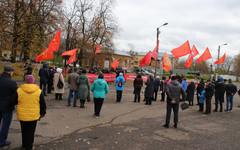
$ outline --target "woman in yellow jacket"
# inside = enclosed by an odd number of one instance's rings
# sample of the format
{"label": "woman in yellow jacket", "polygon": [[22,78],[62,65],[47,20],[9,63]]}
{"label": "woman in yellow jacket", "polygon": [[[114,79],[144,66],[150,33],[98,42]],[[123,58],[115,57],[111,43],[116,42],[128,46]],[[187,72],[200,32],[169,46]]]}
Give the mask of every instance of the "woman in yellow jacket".
{"label": "woman in yellow jacket", "polygon": [[45,116],[46,112],[46,105],[42,91],[37,84],[34,84],[35,80],[33,75],[27,75],[25,78],[25,83],[27,83],[22,85],[18,88],[17,93],[17,117],[20,122],[21,127],[22,139],[22,148],[28,150],[29,150],[33,149],[34,135],[36,127],[37,121],[41,118]]}

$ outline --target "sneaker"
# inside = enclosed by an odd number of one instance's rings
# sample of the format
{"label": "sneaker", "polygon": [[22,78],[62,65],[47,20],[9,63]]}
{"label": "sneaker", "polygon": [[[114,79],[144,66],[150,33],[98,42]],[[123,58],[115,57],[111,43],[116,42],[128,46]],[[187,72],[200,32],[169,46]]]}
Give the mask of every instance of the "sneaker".
{"label": "sneaker", "polygon": [[99,116],[95,116],[95,118],[99,118]]}
{"label": "sneaker", "polygon": [[164,126],[162,127],[169,128],[169,124],[164,124],[166,125],[162,125]]}
{"label": "sneaker", "polygon": [[8,146],[12,143],[10,141],[6,141],[5,144],[1,145],[0,144],[0,148],[7,146]]}

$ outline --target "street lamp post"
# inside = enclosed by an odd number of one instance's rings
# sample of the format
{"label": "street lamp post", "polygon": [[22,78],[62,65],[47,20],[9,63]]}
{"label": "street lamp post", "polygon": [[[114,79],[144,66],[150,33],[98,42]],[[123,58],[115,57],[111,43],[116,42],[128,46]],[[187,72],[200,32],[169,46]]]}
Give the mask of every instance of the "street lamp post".
{"label": "street lamp post", "polygon": [[[219,45],[218,48],[218,59],[219,61],[220,53],[220,47],[228,44],[226,43],[222,45]],[[217,80],[219,69],[219,64],[217,64],[216,77]]]}
{"label": "street lamp post", "polygon": [[[160,27],[168,25],[168,23],[164,23],[164,24],[158,27],[157,30],[157,42],[156,42],[158,45],[159,36],[160,32],[159,29]],[[158,57],[157,57],[155,65],[155,71],[154,75],[156,78],[157,69],[157,65]],[[158,51],[159,53],[159,50]]]}

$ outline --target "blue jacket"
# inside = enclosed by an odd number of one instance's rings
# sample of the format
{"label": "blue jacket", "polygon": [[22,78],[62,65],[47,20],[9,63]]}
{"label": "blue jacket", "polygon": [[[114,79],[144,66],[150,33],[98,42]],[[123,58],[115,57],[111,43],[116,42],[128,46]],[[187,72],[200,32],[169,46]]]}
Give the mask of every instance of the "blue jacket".
{"label": "blue jacket", "polygon": [[93,98],[105,98],[105,94],[107,94],[109,89],[107,82],[103,79],[98,79],[94,81],[91,87],[91,91],[93,92]]}
{"label": "blue jacket", "polygon": [[[115,81],[116,85],[116,90],[119,91],[123,91],[125,80],[123,76],[118,76]],[[119,83],[122,78],[123,86],[121,87],[119,87],[118,84]]]}
{"label": "blue jacket", "polygon": [[202,91],[200,96],[200,94],[198,94],[199,99],[199,103],[204,104],[205,100],[205,91]]}
{"label": "blue jacket", "polygon": [[181,83],[181,84],[186,92],[187,88],[188,84],[186,80]]}

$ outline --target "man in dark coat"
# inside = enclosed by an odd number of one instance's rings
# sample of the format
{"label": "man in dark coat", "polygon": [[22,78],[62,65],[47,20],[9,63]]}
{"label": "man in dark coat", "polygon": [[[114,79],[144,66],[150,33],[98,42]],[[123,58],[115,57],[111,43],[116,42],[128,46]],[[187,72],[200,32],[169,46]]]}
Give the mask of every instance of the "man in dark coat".
{"label": "man in dark coat", "polygon": [[196,88],[197,92],[197,105],[199,105],[199,99],[198,94],[202,94],[201,93],[204,89],[204,80],[205,79],[201,78],[199,84],[197,86],[197,90]]}
{"label": "man in dark coat", "polygon": [[43,64],[43,66],[39,71],[38,75],[40,76],[40,88],[41,90],[43,86],[43,93],[45,97],[46,95],[46,87],[49,76],[49,73],[47,69],[47,64]]}
{"label": "man in dark coat", "polygon": [[153,92],[154,88],[154,79],[152,75],[150,75],[149,78],[148,78],[146,83],[144,84],[148,87],[145,88],[145,95],[146,103],[144,104],[149,105],[151,105],[152,101]]}
{"label": "man in dark coat", "polygon": [[[233,84],[231,79],[228,80],[229,84],[226,85],[226,89],[227,101],[226,111],[228,112],[232,111],[233,105],[233,98],[235,94],[237,91],[237,87]],[[229,106],[229,102],[230,104],[230,109]]]}
{"label": "man in dark coat", "polygon": [[143,80],[140,73],[139,73],[137,77],[135,79],[133,83],[134,89],[134,102],[138,101],[137,100],[137,98],[139,103],[140,101],[140,95],[141,89],[143,85]]}
{"label": "man in dark coat", "polygon": [[26,69],[27,71],[26,75],[31,75],[32,73],[33,68],[32,67],[31,62]]}
{"label": "man in dark coat", "polygon": [[53,85],[53,80],[54,76],[53,67],[49,67],[49,71],[48,69],[49,73],[48,82],[47,93],[51,94],[51,92]]}
{"label": "man in dark coat", "polygon": [[189,106],[193,106],[194,95],[195,87],[196,87],[193,80],[191,82],[187,87],[186,94],[187,92],[186,100],[189,101]]}
{"label": "man in dark coat", "polygon": [[154,84],[154,89],[153,100],[156,101],[157,101],[157,96],[160,84],[160,81],[159,76],[156,76],[156,78]]}
{"label": "man in dark coat", "polygon": [[215,110],[213,111],[217,112],[218,110],[218,102],[220,105],[220,112],[222,112],[222,105],[224,97],[225,89],[225,84],[223,83],[223,79],[220,75],[218,78],[218,80],[215,86]]}
{"label": "man in dark coat", "polygon": [[214,84],[210,81],[212,80],[207,80],[205,91],[206,103],[206,112],[205,110],[204,114],[210,114],[211,112],[211,101],[212,97],[214,94]]}
{"label": "man in dark coat", "polygon": [[173,109],[174,115],[174,127],[177,128],[178,119],[178,115],[180,99],[180,95],[182,95],[182,103],[184,103],[185,99],[185,91],[182,86],[178,81],[176,77],[177,76],[172,76],[172,81],[168,84],[167,85],[167,109],[166,118],[166,122],[164,126],[164,127],[169,128],[170,118],[171,114],[171,110]]}
{"label": "man in dark coat", "polygon": [[12,75],[13,75],[14,69],[12,66],[8,65],[7,64],[4,68],[4,72],[1,74],[0,79],[0,121],[1,130],[0,131],[0,148],[3,147],[7,146],[11,144],[11,142],[7,141],[6,141],[8,134],[9,128],[12,120],[12,116],[14,108],[14,106],[16,103],[16,95],[17,85],[15,81],[11,79]]}

